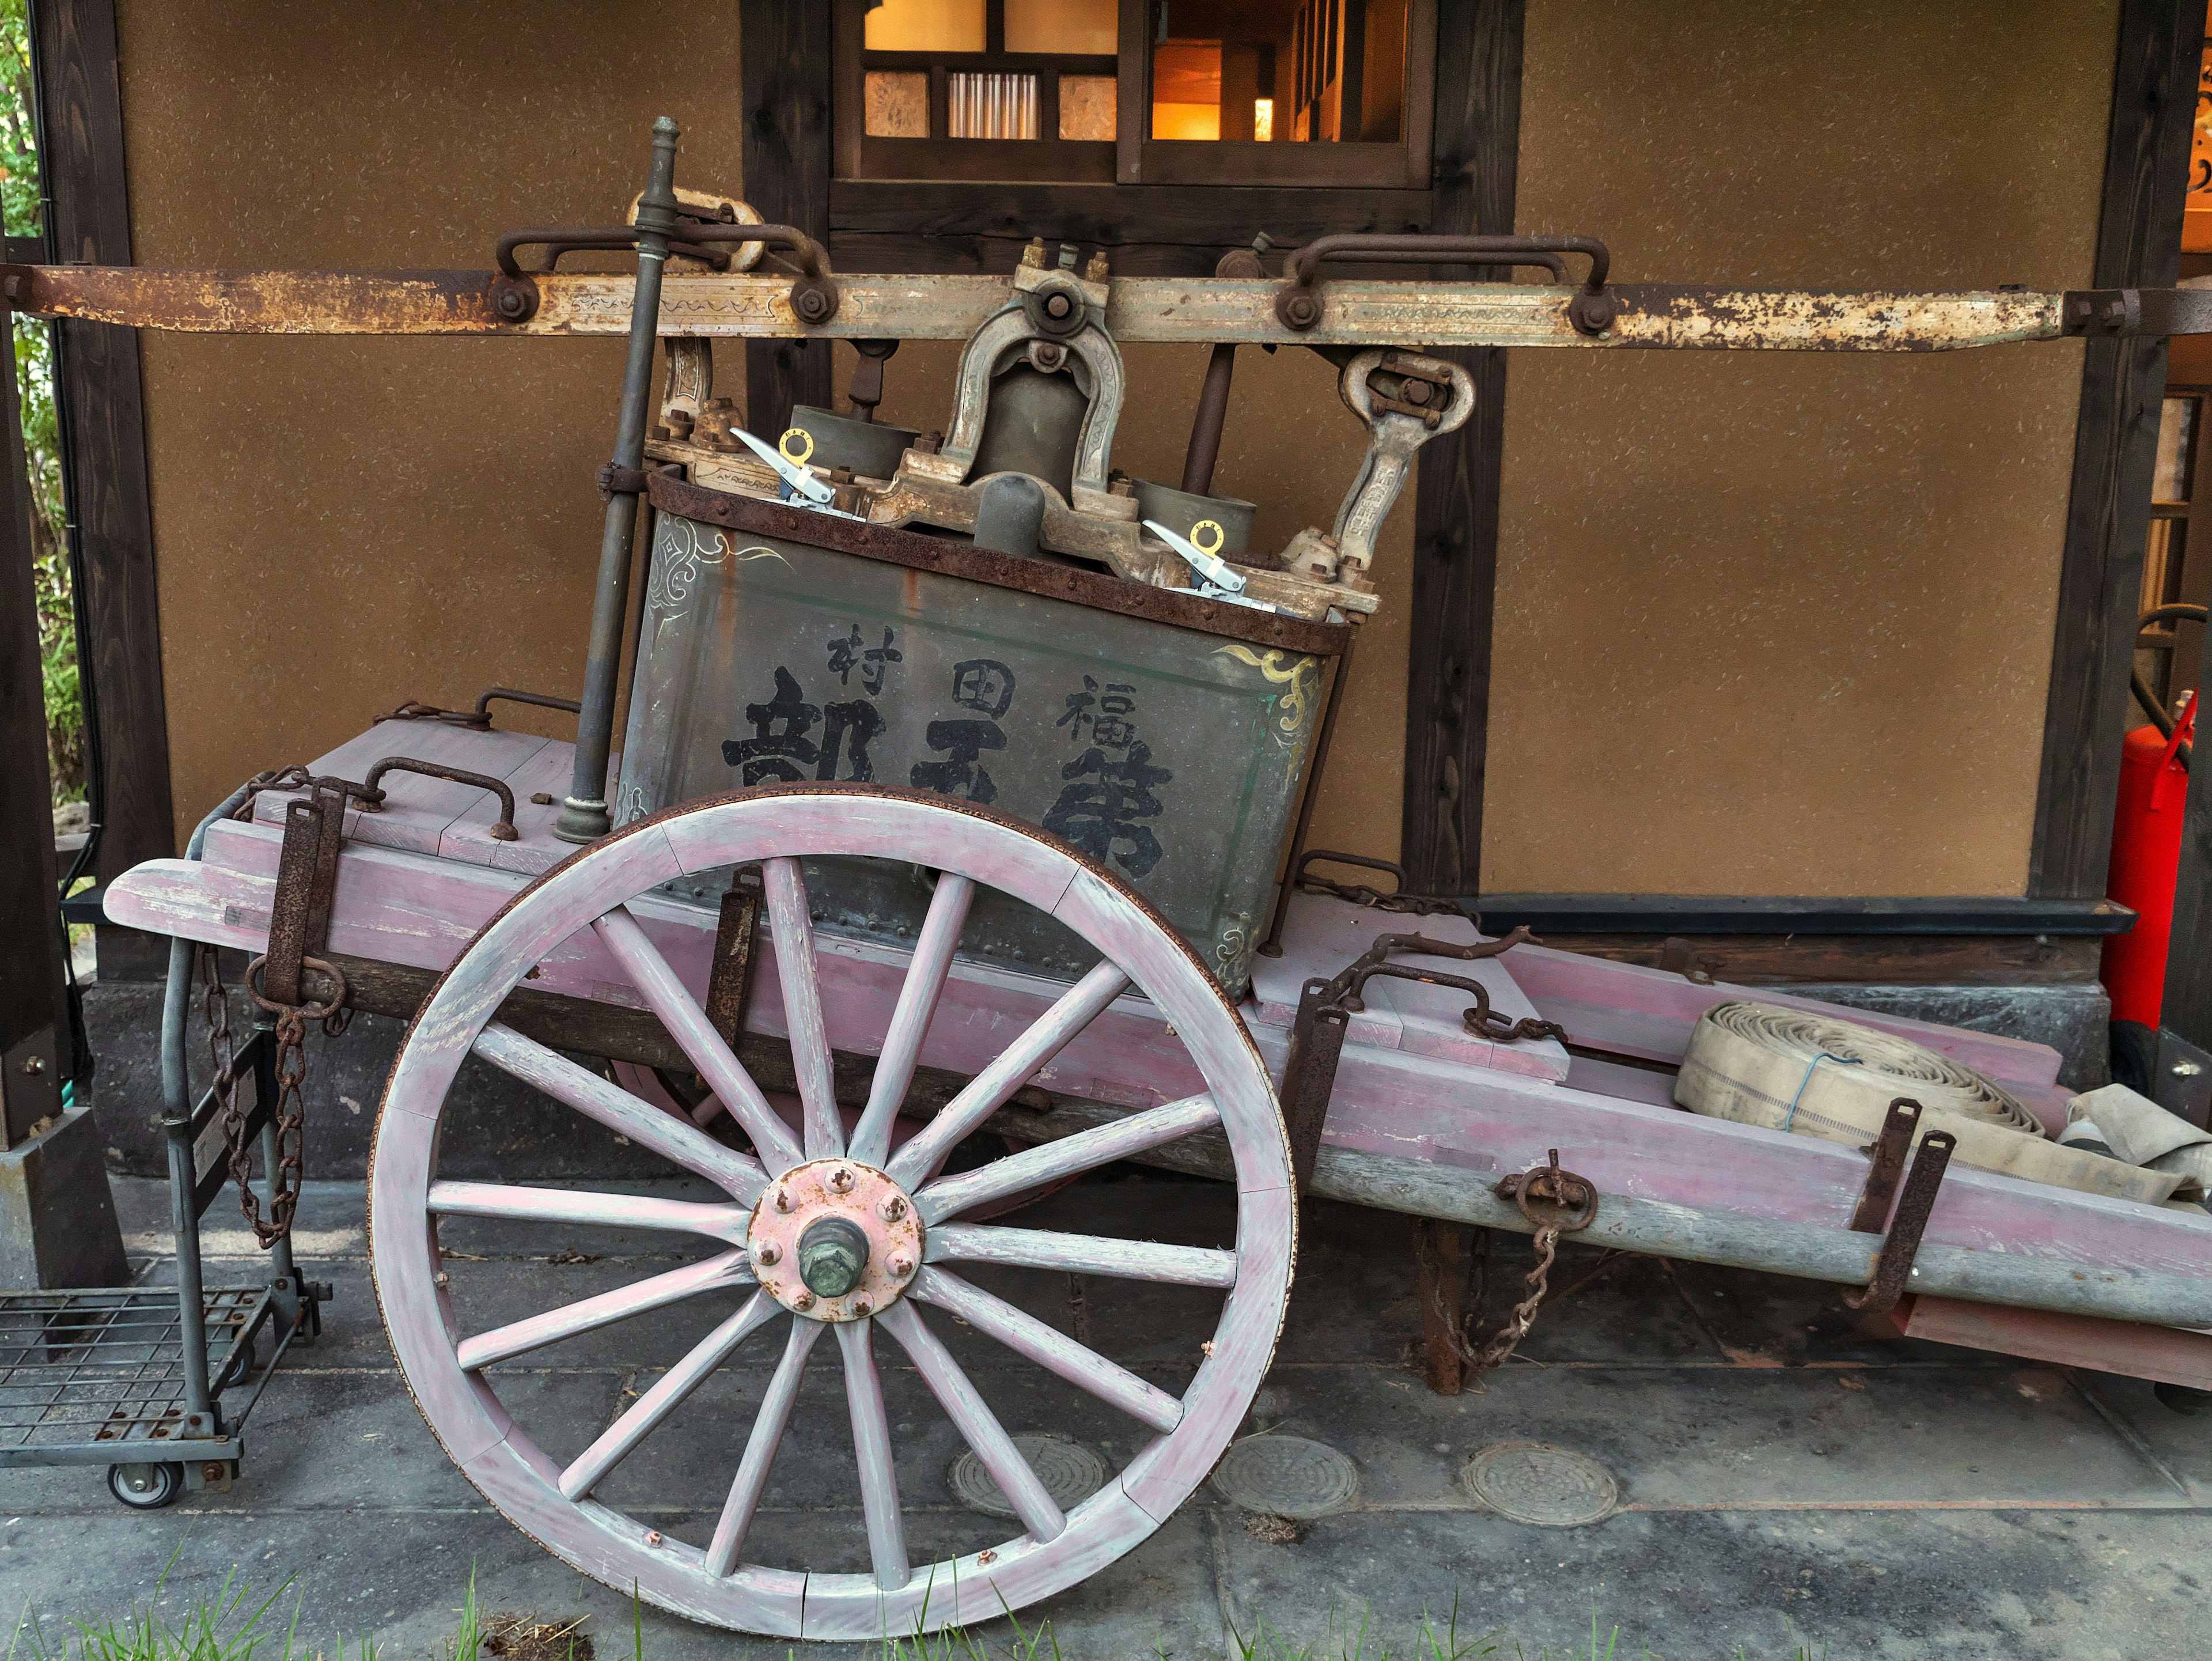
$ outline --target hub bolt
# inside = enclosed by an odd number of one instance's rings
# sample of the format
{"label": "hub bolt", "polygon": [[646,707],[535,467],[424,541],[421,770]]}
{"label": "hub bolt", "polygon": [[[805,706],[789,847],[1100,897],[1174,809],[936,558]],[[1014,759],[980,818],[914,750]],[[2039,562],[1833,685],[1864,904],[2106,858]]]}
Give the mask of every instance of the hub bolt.
{"label": "hub bolt", "polygon": [[792,1307],[800,1311],[805,1311],[811,1308],[816,1301],[813,1293],[801,1289],[792,1298]]}
{"label": "hub bolt", "polygon": [[911,1274],[915,1267],[911,1254],[902,1251],[892,1253],[887,1260],[886,1266],[890,1273],[895,1276],[902,1278]]}
{"label": "hub bolt", "polygon": [[773,1202],[775,1210],[781,1214],[787,1214],[793,1208],[793,1201],[787,1189],[780,1187],[775,1194]]}
{"label": "hub bolt", "polygon": [[759,1265],[772,1267],[781,1260],[782,1253],[780,1246],[772,1241],[763,1243],[753,1254],[755,1261]]}
{"label": "hub bolt", "polygon": [[827,1179],[827,1185],[833,1193],[844,1194],[851,1191],[856,1182],[854,1173],[848,1168],[842,1165],[832,1169]]}
{"label": "hub bolt", "polygon": [[894,1194],[884,1198],[878,1207],[878,1214],[886,1221],[895,1223],[900,1220],[906,1215],[908,1208],[907,1202],[903,1196]]}

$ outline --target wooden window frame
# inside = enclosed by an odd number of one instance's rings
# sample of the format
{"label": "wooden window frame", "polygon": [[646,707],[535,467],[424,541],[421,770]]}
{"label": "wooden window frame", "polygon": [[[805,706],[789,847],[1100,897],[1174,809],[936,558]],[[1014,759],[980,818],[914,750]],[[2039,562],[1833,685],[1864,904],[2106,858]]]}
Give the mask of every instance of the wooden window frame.
{"label": "wooden window frame", "polygon": [[[1399,142],[1202,141],[1158,140],[1147,137],[1151,103],[1150,18],[1154,0],[1121,0],[1115,57],[1006,53],[1003,48],[1003,0],[987,0],[986,51],[972,54],[864,53],[865,0],[834,0],[832,71],[835,177],[842,180],[943,182],[1018,179],[1082,184],[1427,190],[1431,185],[1438,0],[1408,0],[1406,86]],[[961,70],[1037,75],[1040,138],[1033,140],[955,139],[946,136],[946,76]],[[890,139],[866,133],[865,75],[871,70],[930,71],[932,137]],[[1117,78],[1117,137],[1111,142],[1058,138],[1058,77],[1069,74],[1112,75]],[[1301,54],[1294,52],[1284,77],[1296,82],[1307,73]],[[1294,102],[1278,93],[1278,131]]]}
{"label": "wooden window frame", "polygon": [[[1116,181],[1127,186],[1287,186],[1428,189],[1431,182],[1431,144],[1437,50],[1437,0],[1409,0],[1407,29],[1407,81],[1400,141],[1191,141],[1152,139],[1147,136],[1151,104],[1150,21],[1155,0],[1121,0]],[[1297,83],[1307,78],[1310,41],[1293,50],[1287,78]],[[1276,117],[1279,132],[1285,112],[1279,80]]]}

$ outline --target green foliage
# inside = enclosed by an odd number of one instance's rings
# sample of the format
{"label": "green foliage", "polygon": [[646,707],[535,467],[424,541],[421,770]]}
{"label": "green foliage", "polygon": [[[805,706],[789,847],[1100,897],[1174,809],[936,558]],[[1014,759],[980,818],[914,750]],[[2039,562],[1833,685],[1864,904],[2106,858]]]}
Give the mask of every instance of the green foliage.
{"label": "green foliage", "polygon": [[[196,1601],[174,1626],[154,1608],[185,1544],[181,1540],[155,1583],[149,1603],[115,1619],[70,1621],[73,1631],[52,1648],[33,1612],[27,1608],[1,1661],[321,1661],[320,1655],[301,1649],[298,1643],[299,1599],[282,1632],[265,1623],[290,1581],[256,1604],[233,1568],[213,1596]],[[342,1637],[332,1661],[379,1661],[376,1646],[364,1635],[356,1654],[349,1656]]]}
{"label": "green foliage", "polygon": [[[33,499],[32,543],[50,763],[56,804],[82,799],[86,787],[84,715],[66,546],[51,326],[33,318],[13,318],[15,362],[24,446]],[[25,0],[0,0],[0,219],[8,235],[34,236],[43,228]]]}

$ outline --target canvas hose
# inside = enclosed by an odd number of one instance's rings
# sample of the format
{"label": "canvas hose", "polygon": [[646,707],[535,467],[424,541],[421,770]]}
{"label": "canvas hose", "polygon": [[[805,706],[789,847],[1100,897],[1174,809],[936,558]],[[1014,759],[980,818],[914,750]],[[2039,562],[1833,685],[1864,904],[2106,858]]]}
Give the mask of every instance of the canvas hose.
{"label": "canvas hose", "polygon": [[2154,1171],[2045,1140],[2040,1125],[2020,1102],[1992,1082],[1935,1050],[1881,1031],[1809,1012],[1735,999],[1709,1009],[1697,1022],[1675,1084],[1675,1101],[1701,1115],[1861,1147],[1875,1141],[1893,1099],[1910,1097],[1923,1109],[1915,1137],[1942,1129],[1958,1137],[1955,1161],[2002,1174],[2148,1203],[2164,1203],[2186,1179],[2181,1173]]}

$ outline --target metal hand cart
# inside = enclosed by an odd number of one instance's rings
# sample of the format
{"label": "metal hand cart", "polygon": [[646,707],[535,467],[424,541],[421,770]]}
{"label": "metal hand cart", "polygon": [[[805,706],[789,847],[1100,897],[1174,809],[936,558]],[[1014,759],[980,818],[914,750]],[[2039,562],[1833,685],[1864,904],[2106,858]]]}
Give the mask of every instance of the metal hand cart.
{"label": "metal hand cart", "polygon": [[294,1339],[313,1337],[329,1287],[307,1282],[295,1267],[289,1237],[274,1243],[267,1279],[247,1286],[206,1287],[200,1262],[199,1219],[228,1183],[225,1095],[238,1116],[233,1135],[239,1147],[258,1147],[271,1203],[279,1164],[272,1034],[258,1030],[233,1057],[231,1091],[209,1090],[190,1112],[165,1114],[176,1243],[177,1286],[0,1292],[0,1468],[104,1463],[112,1496],[132,1508],[161,1508],[194,1491],[228,1492],[245,1453],[244,1425]]}
{"label": "metal hand cart", "polygon": [[[1708,1015],[1742,998],[1911,1040],[1986,1081],[2031,1122],[2063,1116],[2053,1050],[1487,937],[1460,909],[1319,877],[1304,818],[1358,621],[1384,603],[1368,575],[1373,538],[1422,441],[1468,417],[1473,386],[1437,346],[1911,351],[2212,326],[2212,294],[1780,295],[1608,284],[1604,247],[1586,239],[1332,238],[1296,252],[1279,275],[1239,254],[1213,280],[1115,279],[1105,259],[1033,245],[1012,277],[839,277],[812,240],[727,198],[672,190],[675,124],[659,124],[653,174],[628,226],[510,235],[486,274],[176,273],[11,267],[6,289],[19,309],[151,326],[253,332],[626,333],[630,345],[575,744],[499,729],[489,713],[413,704],[208,826],[200,860],[149,862],[109,887],[108,916],[125,925],[257,954],[248,984],[283,1010],[368,1008],[413,1017],[381,1103],[369,1194],[370,1251],[383,1315],[406,1381],[445,1449],[497,1508],[577,1569],[699,1621],[790,1636],[860,1638],[993,1616],[1071,1585],[1151,1535],[1214,1466],[1267,1373],[1290,1290],[1299,1196],[1825,1279],[1874,1313],[1904,1299],[2148,1331],[2212,1327],[2212,1217],[1976,1169],[1897,1111],[1862,1147],[1680,1111],[1672,1092]],[[1249,547],[1249,506],[1208,494],[1237,342],[1322,349],[1373,443],[1336,519],[1271,554]],[[461,1162],[471,1069],[490,1067],[668,1162],[704,1199],[503,1180],[495,1147]],[[441,1230],[665,1230],[694,1244],[678,1265],[522,1319],[486,1317]],[[975,1384],[976,1345],[1045,1370],[1139,1438],[1095,1493],[1055,1496]],[[1225,1179],[1234,1215],[1178,1218],[1174,1242],[990,1221],[1026,1196],[1128,1159]],[[860,342],[851,417],[802,409],[774,445],[754,440],[712,385],[714,335]],[[1182,488],[1127,479],[1110,466],[1130,339],[1216,347]],[[1017,1521],[972,1540],[902,1500],[898,1354],[944,1412]],[[550,1424],[526,1359],[555,1344],[653,1344],[681,1329],[669,1366],[584,1442]],[[1006,1271],[1116,1277],[1148,1299],[1141,1358],[1024,1308]],[[964,339],[954,416],[942,435],[878,426],[883,362],[902,338]],[[1550,285],[1334,279],[1330,261],[1446,259],[1549,268]],[[774,1500],[781,1482],[850,1488],[865,1541],[805,1536]],[[662,1526],[650,1499],[675,1461],[730,1472],[712,1520]],[[626,733],[614,739],[639,506],[653,510]],[[1469,1360],[1440,1266],[1430,1265],[1431,1361]],[[568,248],[634,246],[635,279],[555,270]],[[839,1405],[807,1396],[836,1349]],[[650,432],[656,336],[669,366]]]}

